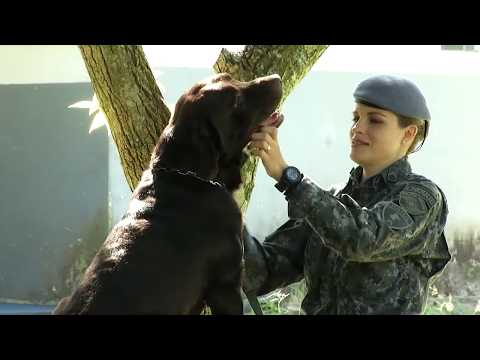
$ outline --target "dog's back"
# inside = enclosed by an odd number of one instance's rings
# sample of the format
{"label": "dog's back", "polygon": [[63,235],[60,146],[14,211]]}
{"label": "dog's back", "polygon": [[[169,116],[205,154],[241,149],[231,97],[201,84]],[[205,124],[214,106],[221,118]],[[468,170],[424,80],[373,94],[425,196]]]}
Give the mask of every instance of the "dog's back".
{"label": "dog's back", "polygon": [[[55,310],[54,314],[183,314],[200,313],[206,302],[212,302],[215,308],[215,287],[234,289],[240,283],[242,250],[241,245],[241,214],[230,193],[207,184],[196,183],[187,178],[176,179],[172,176],[159,177],[154,190],[150,171],[146,171],[132,198],[127,214],[113,229],[85,273],[83,281],[73,295],[59,304]],[[237,312],[242,313],[242,303],[237,305]],[[155,199],[147,194],[156,191]],[[215,312],[222,312],[221,308]]]}

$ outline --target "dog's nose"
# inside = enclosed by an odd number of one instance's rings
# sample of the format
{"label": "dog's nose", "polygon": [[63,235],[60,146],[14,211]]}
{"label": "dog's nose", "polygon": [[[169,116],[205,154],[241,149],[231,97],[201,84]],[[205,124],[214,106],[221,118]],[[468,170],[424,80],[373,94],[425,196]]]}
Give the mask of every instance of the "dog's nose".
{"label": "dog's nose", "polygon": [[274,74],[272,75],[271,75],[260,78],[257,79],[256,83],[261,87],[267,86],[270,90],[272,96],[276,98],[281,97],[283,92],[283,88],[281,78],[278,74]]}

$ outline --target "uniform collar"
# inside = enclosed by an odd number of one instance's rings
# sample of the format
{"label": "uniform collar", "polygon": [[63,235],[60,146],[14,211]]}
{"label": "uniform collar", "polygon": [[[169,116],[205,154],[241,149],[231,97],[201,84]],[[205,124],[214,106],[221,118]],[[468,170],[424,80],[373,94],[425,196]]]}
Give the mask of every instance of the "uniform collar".
{"label": "uniform collar", "polygon": [[[403,157],[384,169],[378,174],[370,178],[366,181],[365,185],[374,184],[372,185],[377,185],[379,181],[383,180],[385,184],[394,183],[408,176],[411,172],[411,167],[407,159],[407,157]],[[353,185],[355,186],[359,185],[361,180],[363,168],[360,166],[351,169],[350,174],[350,179]]]}

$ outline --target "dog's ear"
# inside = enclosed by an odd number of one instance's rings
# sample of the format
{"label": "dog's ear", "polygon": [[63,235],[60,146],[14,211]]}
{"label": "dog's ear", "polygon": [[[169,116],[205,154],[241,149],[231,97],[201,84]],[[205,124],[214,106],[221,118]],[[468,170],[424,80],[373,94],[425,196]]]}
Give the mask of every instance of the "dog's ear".
{"label": "dog's ear", "polygon": [[232,142],[228,140],[232,135],[235,126],[233,116],[242,103],[242,98],[240,92],[236,89],[232,87],[226,87],[220,82],[206,85],[201,91],[203,106],[205,110],[204,117],[199,124],[200,128],[201,136],[210,136],[215,143],[218,150],[222,153],[227,153],[229,149],[227,149],[228,144]]}
{"label": "dog's ear", "polygon": [[222,130],[217,127],[217,122],[209,116],[208,116],[203,119],[203,121],[199,122],[199,126],[198,130],[200,138],[204,139],[212,143],[217,151],[219,156],[225,152],[225,145],[226,143],[225,134],[222,133]]}

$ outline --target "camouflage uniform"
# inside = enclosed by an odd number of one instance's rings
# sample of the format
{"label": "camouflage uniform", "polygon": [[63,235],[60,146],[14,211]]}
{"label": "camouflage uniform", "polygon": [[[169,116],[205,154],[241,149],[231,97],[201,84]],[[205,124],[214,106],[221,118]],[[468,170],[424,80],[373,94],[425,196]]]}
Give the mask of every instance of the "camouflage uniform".
{"label": "camouflage uniform", "polygon": [[245,291],[261,295],[305,278],[307,293],[302,303],[302,309],[307,314],[419,314],[424,310],[431,281],[437,276],[451,258],[443,232],[448,212],[446,200],[442,191],[431,181],[422,176],[412,173],[407,159],[403,158],[361,184],[362,167],[352,169],[348,183],[343,188],[324,191],[307,177],[287,195],[289,220],[261,243],[245,232],[245,254],[246,268]]}

